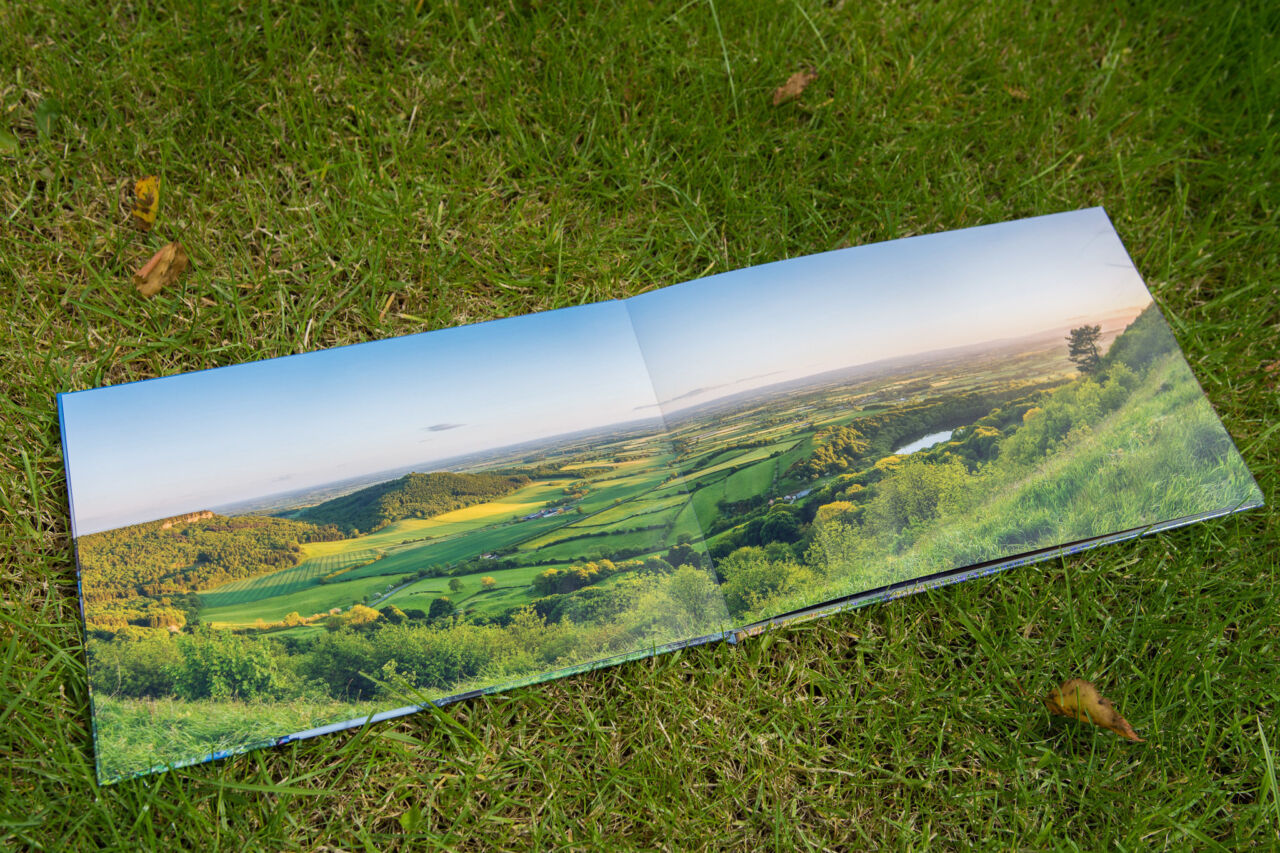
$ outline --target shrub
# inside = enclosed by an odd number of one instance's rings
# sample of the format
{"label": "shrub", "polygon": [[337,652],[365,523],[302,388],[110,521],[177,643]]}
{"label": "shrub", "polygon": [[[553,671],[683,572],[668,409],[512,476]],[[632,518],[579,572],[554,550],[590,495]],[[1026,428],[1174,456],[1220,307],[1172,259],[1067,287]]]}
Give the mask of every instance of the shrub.
{"label": "shrub", "polygon": [[945,463],[937,463],[909,460],[878,485],[876,494],[867,511],[868,522],[874,531],[884,534],[895,535],[938,518],[945,511],[961,501],[969,481],[969,476],[964,464],[957,460]]}
{"label": "shrub", "polygon": [[428,619],[446,619],[452,617],[456,612],[456,607],[450,598],[446,597],[437,597],[432,601],[427,613]]}
{"label": "shrub", "polygon": [[815,586],[819,579],[813,571],[789,558],[770,559],[770,554],[763,548],[749,546],[737,550],[718,566],[722,581],[720,588],[730,613],[735,616],[759,610],[772,600]]}
{"label": "shrub", "polygon": [[373,645],[367,634],[350,631],[338,631],[320,636],[313,644],[302,660],[300,670],[305,675],[323,682],[333,697],[362,698],[375,692],[375,684],[360,673],[375,671]]}
{"label": "shrub", "polygon": [[182,658],[178,645],[164,630],[154,631],[132,639],[122,639],[124,629],[111,641],[91,641],[88,645],[90,680],[95,689],[114,695],[134,697],[159,697],[172,694],[174,684],[173,671],[180,665]]}
{"label": "shrub", "polygon": [[192,635],[177,638],[176,642],[181,654],[181,661],[173,668],[174,692],[183,699],[256,699],[272,696],[281,685],[279,669],[267,643],[227,632],[204,628]]}

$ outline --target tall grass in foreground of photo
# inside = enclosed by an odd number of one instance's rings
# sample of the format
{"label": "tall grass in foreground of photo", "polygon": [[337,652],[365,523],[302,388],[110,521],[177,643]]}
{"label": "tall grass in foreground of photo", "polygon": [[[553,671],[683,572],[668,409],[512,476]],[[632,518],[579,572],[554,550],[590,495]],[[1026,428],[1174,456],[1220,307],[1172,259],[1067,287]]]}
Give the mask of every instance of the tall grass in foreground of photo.
{"label": "tall grass in foreground of photo", "polygon": [[213,754],[244,751],[248,744],[265,744],[286,735],[338,722],[363,718],[375,711],[374,703],[342,702],[318,696],[300,697],[286,701],[184,700],[168,697],[152,699],[122,699],[104,695],[94,698],[94,724],[97,732],[99,775],[104,780],[135,774],[154,767],[179,766],[203,761]]}

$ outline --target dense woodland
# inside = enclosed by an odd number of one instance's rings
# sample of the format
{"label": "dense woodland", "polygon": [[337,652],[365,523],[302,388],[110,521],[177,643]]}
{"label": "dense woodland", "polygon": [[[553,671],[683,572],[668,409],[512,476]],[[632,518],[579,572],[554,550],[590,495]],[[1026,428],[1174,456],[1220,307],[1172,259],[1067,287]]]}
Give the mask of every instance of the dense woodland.
{"label": "dense woodland", "polygon": [[231,580],[293,565],[299,561],[301,543],[338,540],[343,534],[335,527],[262,516],[225,517],[209,513],[198,513],[202,517],[188,522],[185,518],[164,519],[82,536],[77,539],[77,555],[80,564],[84,602],[90,608],[102,603],[145,596],[181,595]]}
{"label": "dense woodland", "polygon": [[446,472],[422,473],[414,472],[395,480],[370,486],[350,494],[289,514],[293,517],[319,525],[335,525],[350,535],[375,531],[395,521],[408,518],[426,518],[503,496],[526,484],[530,479],[522,475],[467,474]]}

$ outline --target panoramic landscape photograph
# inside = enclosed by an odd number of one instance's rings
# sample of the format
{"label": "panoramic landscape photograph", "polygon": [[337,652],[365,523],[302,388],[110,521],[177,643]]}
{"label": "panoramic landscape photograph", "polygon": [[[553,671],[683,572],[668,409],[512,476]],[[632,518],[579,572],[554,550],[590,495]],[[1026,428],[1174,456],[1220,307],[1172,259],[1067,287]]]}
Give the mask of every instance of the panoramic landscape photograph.
{"label": "panoramic landscape photograph", "polygon": [[1104,213],[1094,209],[795,258],[652,291],[633,298],[60,396],[82,594],[99,776],[105,782],[417,709],[425,703],[535,681],[713,638],[831,601],[1070,543],[1260,504],[1261,496]]}

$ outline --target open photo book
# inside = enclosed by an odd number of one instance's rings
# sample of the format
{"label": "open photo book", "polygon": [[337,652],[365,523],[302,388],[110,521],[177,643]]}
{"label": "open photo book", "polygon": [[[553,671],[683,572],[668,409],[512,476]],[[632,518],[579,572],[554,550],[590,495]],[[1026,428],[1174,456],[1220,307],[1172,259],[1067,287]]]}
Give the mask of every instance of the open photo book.
{"label": "open photo book", "polygon": [[105,783],[410,713],[437,704],[761,629],[1261,504],[1263,496],[1208,402],[1104,211],[1091,209],[823,253],[730,272],[606,302],[58,396],[82,601],[98,775]]}

